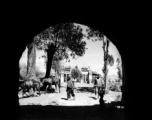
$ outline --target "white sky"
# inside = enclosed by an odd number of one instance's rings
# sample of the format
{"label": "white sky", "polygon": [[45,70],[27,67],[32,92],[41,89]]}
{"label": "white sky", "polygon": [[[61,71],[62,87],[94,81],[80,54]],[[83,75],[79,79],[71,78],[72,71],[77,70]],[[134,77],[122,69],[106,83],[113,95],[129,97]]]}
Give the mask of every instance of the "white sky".
{"label": "white sky", "polygon": [[[94,42],[90,40],[86,40],[87,44],[86,46],[88,49],[85,53],[83,57],[80,57],[76,59],[77,60],[71,58],[69,63],[68,61],[67,63],[64,59],[64,65],[66,66],[70,65],[71,67],[75,67],[76,65],[80,68],[82,67],[86,67],[90,66],[90,69],[99,73],[102,74],[102,69],[104,64],[103,57],[104,53],[103,55],[102,43],[103,45],[102,41],[100,41]],[[114,61],[114,66],[111,67],[111,66],[108,67],[109,69],[108,75],[117,75],[116,63],[116,59],[121,57],[120,56],[119,53],[114,45],[110,42],[109,49],[109,54],[112,55],[113,55],[115,62]]]}
{"label": "white sky", "polygon": [[[62,62],[64,65],[65,66],[71,65],[69,66],[74,67],[77,65],[79,68],[80,69],[82,67],[86,67],[90,66],[90,69],[99,73],[102,75],[102,69],[104,64],[103,60],[103,56],[102,41],[98,41],[94,42],[91,40],[87,40],[86,38],[82,39],[85,40],[87,44],[86,47],[88,48],[85,53],[84,56],[80,57],[75,60],[70,57],[70,62],[66,62],[64,59]],[[109,54],[112,55],[113,55],[115,61],[113,66],[108,67],[109,69],[108,75],[117,75],[116,63],[116,59],[119,58],[120,58],[121,61],[121,58],[117,49],[110,41],[109,50]],[[38,58],[41,57],[43,54],[44,56],[44,51],[40,51],[36,50],[36,64],[40,69],[41,71],[45,72],[44,63],[44,59],[42,58]],[[26,48],[22,55],[21,59],[20,60],[20,64],[27,64],[27,48]],[[87,27],[83,26],[81,26],[85,29]]]}

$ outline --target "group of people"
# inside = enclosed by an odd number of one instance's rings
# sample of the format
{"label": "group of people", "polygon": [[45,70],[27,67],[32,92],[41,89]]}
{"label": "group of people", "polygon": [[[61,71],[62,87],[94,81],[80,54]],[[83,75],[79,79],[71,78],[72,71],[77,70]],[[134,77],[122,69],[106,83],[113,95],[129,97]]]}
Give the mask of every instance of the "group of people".
{"label": "group of people", "polygon": [[[100,97],[99,101],[102,102],[103,102],[104,90],[105,89],[104,86],[104,82],[102,78],[100,77],[96,77],[94,81],[94,85],[95,95],[96,97],[96,94],[98,99]],[[67,85],[66,89],[67,95],[67,100],[70,100],[73,96],[73,100],[75,100],[75,95],[74,90],[76,89],[75,85],[75,81],[71,76],[70,74],[67,80]]]}
{"label": "group of people", "polygon": [[96,94],[98,99],[104,91],[105,87],[104,89],[104,82],[102,78],[98,76],[97,76],[94,81],[94,84],[95,96]]}

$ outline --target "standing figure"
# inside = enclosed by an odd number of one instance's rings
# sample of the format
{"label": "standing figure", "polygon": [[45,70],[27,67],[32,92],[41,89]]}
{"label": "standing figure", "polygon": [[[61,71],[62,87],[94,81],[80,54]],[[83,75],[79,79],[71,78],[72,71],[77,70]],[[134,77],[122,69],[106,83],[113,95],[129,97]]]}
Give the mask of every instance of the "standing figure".
{"label": "standing figure", "polygon": [[95,97],[98,92],[98,87],[97,89],[98,83],[97,82],[97,78],[95,77],[94,81],[94,85]]}
{"label": "standing figure", "polygon": [[105,89],[104,82],[102,78],[100,78],[100,83],[99,94],[100,98],[99,101],[101,109],[104,107],[104,101],[103,97],[104,99]]}
{"label": "standing figure", "polygon": [[103,85],[102,85],[100,93],[100,97],[99,101],[101,109],[104,107],[104,101],[103,97],[104,99],[105,90]]}
{"label": "standing figure", "polygon": [[66,90],[67,92],[67,98],[68,100],[72,97],[70,96],[74,97],[74,101],[75,100],[74,87],[73,81],[72,80],[71,75],[70,75],[67,80],[67,86]]}
{"label": "standing figure", "polygon": [[104,82],[102,78],[101,77],[97,77],[97,86],[98,94],[98,98],[101,97],[101,93],[103,93],[104,87]]}
{"label": "standing figure", "polygon": [[76,88],[75,83],[76,85],[76,79],[72,78],[70,79],[72,79],[74,91],[76,92]]}
{"label": "standing figure", "polygon": [[103,87],[104,84],[102,78],[98,76],[97,78],[96,76],[94,83],[95,95],[95,97],[97,93],[97,98],[101,97],[101,94],[100,96],[101,92],[103,92],[104,85]]}

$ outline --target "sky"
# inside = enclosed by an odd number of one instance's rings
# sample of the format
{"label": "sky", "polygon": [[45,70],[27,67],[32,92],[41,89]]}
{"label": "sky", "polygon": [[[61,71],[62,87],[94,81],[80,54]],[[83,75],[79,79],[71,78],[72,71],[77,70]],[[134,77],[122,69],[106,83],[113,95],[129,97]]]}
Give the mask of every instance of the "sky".
{"label": "sky", "polygon": [[[102,73],[102,69],[104,65],[103,56],[104,55],[102,45],[103,45],[102,41],[100,41],[94,42],[90,40],[86,40],[87,44],[86,46],[88,49],[85,53],[83,57],[80,57],[76,59],[77,60],[71,58],[69,63],[68,61],[67,63],[64,59],[64,62],[63,62],[65,66],[69,66],[70,65],[71,67],[75,67],[76,65],[80,68],[83,67],[87,67],[89,66],[91,70],[95,71],[102,75],[103,75]],[[114,45],[110,42],[109,47],[109,54],[112,55],[113,55],[114,59],[115,63],[114,61],[114,66],[108,66],[109,70],[108,75],[117,75],[117,71],[116,67],[117,63],[116,64],[116,59],[118,58],[122,59],[121,58],[118,51]]]}
{"label": "sky", "polygon": [[[102,75],[103,75],[102,70],[104,64],[103,57],[104,53],[103,55],[102,43],[103,45],[102,41],[98,41],[94,42],[91,40],[87,40],[86,38],[82,39],[87,42],[86,47],[88,48],[85,53],[84,56],[80,57],[79,57],[75,60],[70,57],[70,62],[66,62],[66,60],[63,60],[62,63],[64,66],[68,66],[75,67],[77,65],[79,69],[82,67],[87,67],[89,66],[91,70],[95,71]],[[112,55],[113,55],[115,62],[114,61],[114,66],[108,66],[109,69],[108,74],[109,75],[117,75],[116,63],[116,59],[119,58],[121,59],[120,55],[115,45],[111,42],[110,41],[109,48],[109,54]],[[44,55],[44,51],[40,51],[36,50],[36,66],[38,66],[40,70],[44,72],[46,71],[44,65],[44,60],[43,58],[39,58],[43,55]],[[19,62],[21,64],[27,64],[27,51],[28,49],[26,48],[22,55],[22,56]],[[80,26],[83,28],[83,32],[85,32],[86,26]]]}

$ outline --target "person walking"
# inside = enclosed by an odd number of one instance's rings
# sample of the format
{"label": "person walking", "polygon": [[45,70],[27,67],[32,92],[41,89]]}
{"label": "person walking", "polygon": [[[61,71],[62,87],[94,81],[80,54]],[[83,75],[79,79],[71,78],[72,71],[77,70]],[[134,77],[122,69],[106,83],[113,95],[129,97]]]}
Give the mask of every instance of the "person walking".
{"label": "person walking", "polygon": [[76,91],[76,84],[75,86],[76,82],[76,79],[72,78],[73,86],[75,93]]}
{"label": "person walking", "polygon": [[94,85],[95,97],[98,91],[97,86],[97,77],[95,77],[94,81]]}
{"label": "person walking", "polygon": [[99,101],[101,109],[105,108],[104,107],[104,101],[103,97],[104,99],[105,89],[104,82],[102,77],[101,76],[99,81],[100,81],[99,87],[100,86],[99,90],[100,88],[99,93],[99,97],[100,95]]}
{"label": "person walking", "polygon": [[97,78],[97,94],[98,94],[97,98],[101,97],[100,96],[101,88],[101,80],[99,76]]}
{"label": "person walking", "polygon": [[74,85],[72,80],[71,75],[68,77],[67,84],[67,89],[66,87],[67,95],[67,100],[70,100],[71,96],[74,97],[73,101],[74,100],[75,100],[74,88]]}
{"label": "person walking", "polygon": [[98,94],[98,98],[101,97],[101,93],[103,93],[104,85],[103,79],[101,77],[97,77],[97,84]]}

